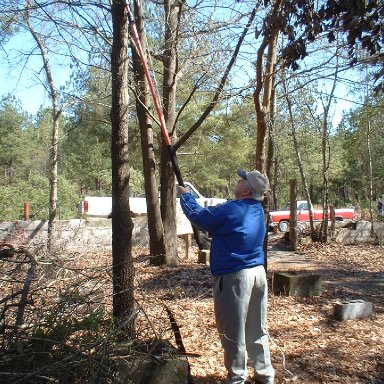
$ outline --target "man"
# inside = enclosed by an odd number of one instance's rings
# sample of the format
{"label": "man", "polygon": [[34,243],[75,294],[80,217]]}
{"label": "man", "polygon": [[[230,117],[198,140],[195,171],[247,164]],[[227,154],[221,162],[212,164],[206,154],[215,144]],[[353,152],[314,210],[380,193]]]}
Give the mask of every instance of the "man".
{"label": "man", "polygon": [[269,182],[267,177],[255,170],[248,172],[239,169],[237,172],[240,177],[234,192],[236,199],[217,206],[204,208],[199,205],[191,194],[187,193],[185,188],[179,186],[181,208],[187,217],[196,228],[210,232],[212,236],[210,259],[210,268],[215,280],[214,285],[214,304],[216,324],[224,351],[224,363],[228,373],[227,378],[227,383],[236,384],[252,383],[247,378],[247,361],[248,355],[253,364],[256,383],[269,384],[274,383],[274,370],[271,364],[267,328],[267,281],[264,266],[264,257],[263,245],[266,229],[262,204],[265,192],[269,190]]}

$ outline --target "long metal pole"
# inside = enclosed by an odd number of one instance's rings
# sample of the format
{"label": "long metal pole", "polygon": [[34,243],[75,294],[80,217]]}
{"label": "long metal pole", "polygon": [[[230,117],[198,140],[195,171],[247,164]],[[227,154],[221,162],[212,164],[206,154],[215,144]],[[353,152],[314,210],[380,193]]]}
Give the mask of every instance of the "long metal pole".
{"label": "long metal pole", "polygon": [[180,170],[172,143],[167,130],[164,117],[159,101],[149,70],[144,52],[138,35],[136,26],[128,1],[126,0],[126,11],[133,38],[142,63],[147,81],[149,85],[156,111],[160,121],[160,125],[163,137],[167,146],[169,154],[172,164],[175,175],[179,185],[185,187]]}
{"label": "long metal pole", "polygon": [[[133,38],[143,66],[145,74],[152,96],[158,116],[159,117],[162,134],[166,144],[172,164],[175,175],[179,185],[185,187],[174,149],[167,130],[164,117],[159,101],[149,70],[146,59],[137,31],[136,25],[134,21],[133,15],[130,8],[128,0],[125,0],[126,6],[125,7],[129,23]],[[206,248],[203,244],[201,236],[197,228],[192,225],[194,236],[197,244],[200,250]]]}

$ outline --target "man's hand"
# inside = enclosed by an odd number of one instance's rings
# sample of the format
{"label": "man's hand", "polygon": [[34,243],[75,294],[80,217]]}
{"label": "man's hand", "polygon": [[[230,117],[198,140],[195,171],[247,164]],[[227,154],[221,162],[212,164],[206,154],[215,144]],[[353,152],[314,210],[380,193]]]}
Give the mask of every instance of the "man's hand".
{"label": "man's hand", "polygon": [[188,190],[184,187],[179,185],[178,188],[178,195],[180,195],[184,193],[188,193]]}

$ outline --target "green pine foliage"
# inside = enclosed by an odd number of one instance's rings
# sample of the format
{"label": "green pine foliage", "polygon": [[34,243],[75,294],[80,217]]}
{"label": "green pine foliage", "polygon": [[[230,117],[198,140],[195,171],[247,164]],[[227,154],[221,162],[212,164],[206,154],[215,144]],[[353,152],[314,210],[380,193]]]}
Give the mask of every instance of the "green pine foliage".
{"label": "green pine foliage", "polygon": [[[384,100],[383,95],[379,97],[366,99],[363,106],[357,108],[345,116],[339,128],[335,139],[343,148],[343,156],[342,160],[345,167],[344,180],[339,180],[338,184],[344,188],[348,188],[349,197],[358,204],[363,207],[367,206],[370,193],[369,174],[370,160],[372,168],[373,201],[383,197],[384,191],[384,166],[383,162],[384,144],[384,128],[382,122],[384,118],[384,111],[383,106]],[[370,132],[371,158],[369,158],[368,143],[368,132]]]}
{"label": "green pine foliage", "polygon": [[[34,119],[21,110],[16,100],[9,98],[0,104],[0,128],[1,132],[0,151],[0,220],[16,220],[23,216],[24,203],[29,202],[31,218],[44,220],[48,218],[49,182],[50,116],[49,110],[41,110]],[[233,198],[233,188],[237,180],[236,168],[241,167],[249,169],[253,167],[256,128],[254,108],[251,97],[229,103],[210,116],[202,126],[186,142],[178,151],[178,158],[184,180],[192,182],[206,196]],[[84,195],[111,195],[110,126],[108,119],[108,108],[96,108],[93,104],[84,104],[62,119],[64,128],[60,139],[59,150],[58,215],[60,219],[77,218],[77,205]],[[330,201],[337,206],[368,205],[369,191],[369,162],[367,146],[368,121],[370,125],[373,181],[373,200],[380,198],[384,193],[384,168],[381,155],[384,150],[384,142],[382,97],[370,98],[364,107],[357,108],[345,117],[337,130],[331,133],[329,141],[330,155]],[[321,204],[322,171],[321,164],[321,139],[318,127],[306,110],[297,104],[295,108],[295,126],[302,159],[314,204]],[[282,103],[276,116],[274,135],[277,178],[271,182],[277,183],[280,204],[289,199],[289,179],[298,179],[299,195],[304,197],[288,118]],[[131,195],[144,194],[139,133],[133,118],[129,151],[132,161],[130,184]],[[197,102],[188,107],[177,125],[179,138],[187,130],[201,109],[201,105]]]}

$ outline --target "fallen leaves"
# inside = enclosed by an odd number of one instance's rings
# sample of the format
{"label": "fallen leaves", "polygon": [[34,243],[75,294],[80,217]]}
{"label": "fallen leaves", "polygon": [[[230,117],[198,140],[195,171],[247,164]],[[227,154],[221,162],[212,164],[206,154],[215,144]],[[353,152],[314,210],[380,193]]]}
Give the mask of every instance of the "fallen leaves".
{"label": "fallen leaves", "polygon": [[[307,384],[316,383],[361,383],[384,384],[384,247],[368,245],[354,246],[344,246],[340,244],[320,244],[304,245],[297,253],[281,252],[285,246],[278,239],[269,243],[268,279],[271,286],[273,272],[317,273],[321,275],[323,282],[322,295],[309,298],[274,295],[270,289],[268,318],[272,360],[276,371],[276,384],[289,383]],[[136,330],[139,337],[145,339],[156,337],[175,343],[165,306],[170,309],[178,324],[187,353],[197,353],[200,357],[188,357],[194,384],[210,384],[224,379],[226,374],[223,362],[223,353],[216,327],[213,308],[212,291],[213,280],[208,266],[197,263],[197,249],[190,259],[184,257],[185,251],[180,249],[180,263],[177,267],[150,266],[147,250],[135,248],[133,254],[135,271],[135,298],[139,306],[136,322]],[[42,275],[36,283],[42,285],[39,297],[35,293],[34,306],[40,316],[44,311],[50,316],[50,308],[62,302],[68,305],[76,304],[78,317],[89,315],[89,308],[104,308],[110,314],[112,303],[112,255],[106,252],[98,254],[67,255],[65,260],[60,258],[60,265],[51,282]],[[374,313],[370,318],[340,322],[333,318],[333,307],[337,301],[356,299],[371,301]],[[0,291],[3,295],[8,284],[4,279]],[[40,320],[32,317],[30,322]]]}
{"label": "fallen leaves", "polygon": [[[377,367],[384,362],[384,341],[383,334],[384,314],[383,291],[384,276],[383,247],[377,246],[344,246],[337,244],[325,245],[315,244],[301,249],[297,254],[290,254],[289,262],[279,257],[270,256],[268,276],[270,281],[274,272],[301,272],[320,273],[323,279],[323,291],[321,295],[312,298],[277,296],[270,292],[269,303],[269,330],[273,363],[277,373],[276,384],[293,382],[302,384],[315,383],[370,383],[383,378]],[[215,327],[211,289],[212,283],[208,267],[197,264],[197,255],[194,259],[180,259],[180,266],[173,268],[161,268],[142,265],[137,271],[138,289],[144,289],[141,277],[150,274],[153,282],[158,288],[146,294],[155,295],[167,301],[171,308],[179,325],[187,351],[201,353],[201,358],[190,358],[191,372],[195,383],[214,383],[225,378],[225,371],[221,346]],[[333,306],[336,301],[350,299],[364,299],[372,302],[374,309],[373,317],[367,319],[338,322],[333,317]]]}

